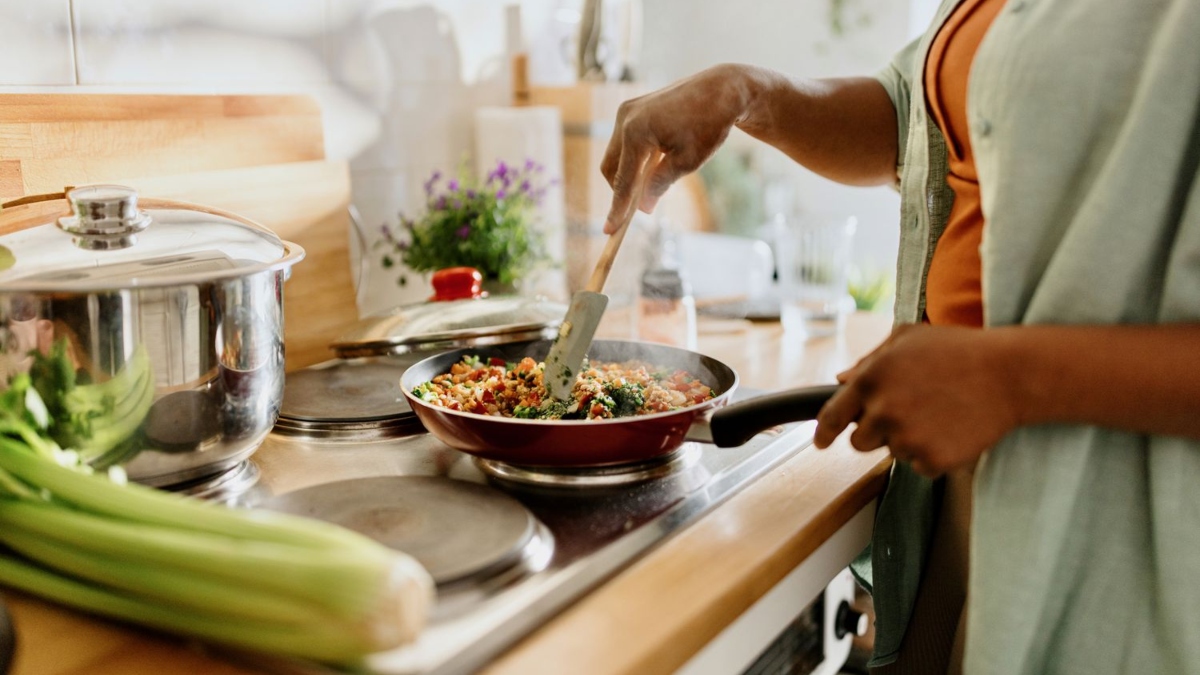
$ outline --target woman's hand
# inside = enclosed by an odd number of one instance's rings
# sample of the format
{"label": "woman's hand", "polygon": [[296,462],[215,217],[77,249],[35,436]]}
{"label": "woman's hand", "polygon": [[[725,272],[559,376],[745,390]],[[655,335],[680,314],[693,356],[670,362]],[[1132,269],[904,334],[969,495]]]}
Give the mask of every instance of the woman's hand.
{"label": "woman's hand", "polygon": [[910,461],[917,473],[934,476],[972,464],[1005,435],[1021,423],[1020,407],[1004,331],[908,324],[897,328],[883,344],[837,379],[846,386],[826,404],[819,415],[815,443],[820,448],[826,447],[853,422],[858,423],[849,440],[856,449],[866,451],[887,445],[895,458]]}
{"label": "woman's hand", "polygon": [[601,165],[601,171],[614,190],[613,204],[605,225],[605,232],[611,234],[629,206],[640,167],[656,150],[665,154],[646,185],[639,208],[651,212],[658,200],[677,179],[698,169],[721,145],[738,119],[745,113],[750,94],[743,70],[739,66],[726,65],[710,68],[661,90],[624,102],[619,109],[615,128]]}

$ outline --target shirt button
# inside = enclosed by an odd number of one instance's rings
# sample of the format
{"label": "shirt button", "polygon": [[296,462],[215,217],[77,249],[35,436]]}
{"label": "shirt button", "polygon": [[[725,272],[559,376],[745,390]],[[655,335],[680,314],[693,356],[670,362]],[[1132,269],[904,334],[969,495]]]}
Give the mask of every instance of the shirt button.
{"label": "shirt button", "polygon": [[981,137],[986,137],[990,135],[992,128],[990,121],[984,118],[981,118],[976,121],[974,128],[975,132]]}

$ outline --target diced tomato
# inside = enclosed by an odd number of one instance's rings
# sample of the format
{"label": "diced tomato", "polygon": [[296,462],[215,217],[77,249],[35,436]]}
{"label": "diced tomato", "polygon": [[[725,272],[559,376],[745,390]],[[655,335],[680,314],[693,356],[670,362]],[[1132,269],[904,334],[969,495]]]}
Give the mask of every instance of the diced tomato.
{"label": "diced tomato", "polygon": [[590,409],[590,414],[594,417],[599,417],[604,413],[605,409],[603,406],[597,403],[592,405]]}
{"label": "diced tomato", "polygon": [[493,366],[498,366],[502,367],[506,365],[506,361],[504,359],[496,357],[492,357],[488,359],[488,365]]}
{"label": "diced tomato", "polygon": [[490,390],[485,389],[481,397],[481,400],[486,403],[495,402],[496,398],[493,392]]}
{"label": "diced tomato", "polygon": [[448,408],[452,410],[458,411],[462,410],[461,406],[458,401],[451,400],[446,406]]}
{"label": "diced tomato", "polygon": [[707,398],[707,396],[703,394],[695,394],[692,398],[694,403],[699,403],[704,402]]}

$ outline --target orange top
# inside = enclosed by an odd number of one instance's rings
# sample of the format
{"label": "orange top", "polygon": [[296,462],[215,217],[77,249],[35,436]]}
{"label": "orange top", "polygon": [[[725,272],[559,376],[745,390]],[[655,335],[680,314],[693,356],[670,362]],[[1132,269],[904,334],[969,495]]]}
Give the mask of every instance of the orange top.
{"label": "orange top", "polygon": [[967,107],[967,86],[970,67],[979,44],[994,18],[1003,6],[1003,0],[964,0],[948,19],[931,44],[924,72],[925,91],[930,114],[946,138],[948,155],[948,183],[954,194],[954,200],[945,229],[936,246],[927,279],[926,294],[926,318],[932,324],[959,325],[980,327],[983,323],[980,246],[984,224],[978,180],[968,132]]}

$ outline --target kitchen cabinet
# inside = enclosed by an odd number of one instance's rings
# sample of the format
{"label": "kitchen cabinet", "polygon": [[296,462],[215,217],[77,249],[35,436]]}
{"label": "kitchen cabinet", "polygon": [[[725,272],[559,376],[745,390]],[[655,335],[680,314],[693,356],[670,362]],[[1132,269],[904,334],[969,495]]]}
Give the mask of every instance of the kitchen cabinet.
{"label": "kitchen cabinet", "polygon": [[[843,567],[866,532],[862,525],[885,482],[891,458],[883,451],[856,453],[843,438],[829,450],[803,450],[578,601],[495,660],[484,672],[493,675],[563,672],[615,675],[672,672],[685,664],[805,562],[823,555],[820,575]],[[191,642],[89,617],[24,595],[5,591],[21,643],[13,669],[15,675],[133,674],[171,672],[244,673],[257,672],[235,659]],[[699,349],[737,368],[746,388],[771,389],[832,381],[834,375],[879,343],[890,329],[888,317],[859,313],[850,318],[845,336],[796,343],[775,323],[703,323]],[[839,537],[846,541],[831,554],[818,553],[823,544]]]}

